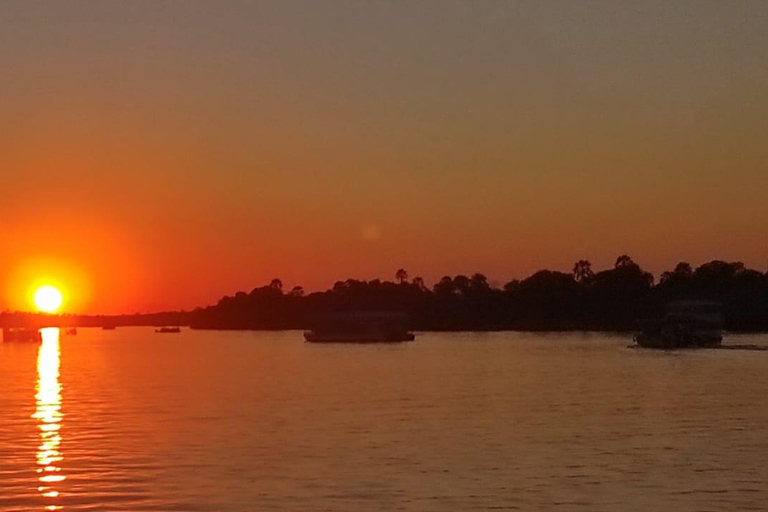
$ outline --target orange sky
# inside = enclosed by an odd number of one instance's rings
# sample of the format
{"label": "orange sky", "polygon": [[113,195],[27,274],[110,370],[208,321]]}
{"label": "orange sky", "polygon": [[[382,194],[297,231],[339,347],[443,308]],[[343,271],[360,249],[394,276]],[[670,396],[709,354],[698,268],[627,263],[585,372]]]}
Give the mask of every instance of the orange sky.
{"label": "orange sky", "polygon": [[5,73],[0,85],[0,309],[28,309],[27,289],[45,276],[69,289],[67,311],[109,313],[191,308],[281,277],[286,285],[322,290],[342,278],[391,278],[400,266],[432,283],[442,275],[481,271],[499,284],[544,267],[569,270],[576,259],[587,258],[600,268],[624,252],[656,274],[683,259],[695,264],[716,258],[739,260],[764,271],[767,267],[768,175],[768,12],[761,2],[420,2],[413,4],[318,2],[184,2],[138,3],[3,2],[0,6],[0,62]]}

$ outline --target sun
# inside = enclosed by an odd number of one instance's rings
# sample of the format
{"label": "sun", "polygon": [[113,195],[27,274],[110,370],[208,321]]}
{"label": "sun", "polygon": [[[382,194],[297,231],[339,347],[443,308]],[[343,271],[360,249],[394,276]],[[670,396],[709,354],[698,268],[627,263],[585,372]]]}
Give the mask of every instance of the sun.
{"label": "sun", "polygon": [[54,313],[61,307],[63,300],[62,293],[56,288],[47,284],[46,286],[42,286],[35,291],[34,296],[34,303],[39,310],[46,313]]}

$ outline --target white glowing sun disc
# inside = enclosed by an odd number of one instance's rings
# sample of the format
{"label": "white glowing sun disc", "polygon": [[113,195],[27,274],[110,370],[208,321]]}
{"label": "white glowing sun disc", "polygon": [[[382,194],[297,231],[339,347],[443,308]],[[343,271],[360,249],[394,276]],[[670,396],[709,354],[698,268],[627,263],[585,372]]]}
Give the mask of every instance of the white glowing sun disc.
{"label": "white glowing sun disc", "polygon": [[63,300],[62,294],[59,290],[52,286],[43,286],[38,288],[34,295],[34,302],[37,308],[42,311],[48,313],[52,313],[56,311],[61,307]]}

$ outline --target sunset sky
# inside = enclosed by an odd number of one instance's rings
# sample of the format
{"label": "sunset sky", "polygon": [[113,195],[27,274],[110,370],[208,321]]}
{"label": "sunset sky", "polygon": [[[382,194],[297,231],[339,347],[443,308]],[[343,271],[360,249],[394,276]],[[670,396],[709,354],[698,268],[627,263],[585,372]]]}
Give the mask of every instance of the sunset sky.
{"label": "sunset sky", "polygon": [[325,289],[341,278],[392,278],[400,266],[432,283],[444,274],[484,272],[493,283],[526,276],[541,267],[570,271],[575,260],[585,258],[601,269],[625,252],[656,275],[683,259],[696,265],[715,258],[740,261],[764,271],[768,263],[768,3],[759,1],[359,2],[301,2],[78,2],[0,2],[0,309],[30,309],[29,289],[44,281],[64,288],[67,312],[109,313],[191,308],[281,278],[287,288]]}

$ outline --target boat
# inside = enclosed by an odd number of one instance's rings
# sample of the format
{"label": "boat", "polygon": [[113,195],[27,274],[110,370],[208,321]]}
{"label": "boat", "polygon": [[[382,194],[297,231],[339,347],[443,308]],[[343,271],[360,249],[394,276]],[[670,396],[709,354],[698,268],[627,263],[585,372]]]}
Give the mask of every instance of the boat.
{"label": "boat", "polygon": [[181,331],[180,327],[162,327],[160,328],[155,330],[156,333],[180,333]]}
{"label": "boat", "polygon": [[413,341],[415,338],[415,334],[408,332],[402,334],[392,335],[374,331],[368,332],[345,332],[311,331],[306,331],[304,334],[305,341],[309,342],[344,343],[376,343],[399,342]]}
{"label": "boat", "polygon": [[29,328],[7,328],[3,328],[3,342],[23,342],[27,341],[38,342],[42,341],[42,335],[39,329]]}
{"label": "boat", "polygon": [[70,336],[78,335],[77,334],[77,329],[75,328],[70,328],[65,331],[65,335]]}
{"label": "boat", "polygon": [[405,328],[407,318],[405,314],[388,312],[359,312],[355,313],[331,314],[319,316],[313,319],[314,329],[304,333],[305,342],[324,343],[387,343],[413,341],[416,336]]}
{"label": "boat", "polygon": [[641,332],[633,337],[638,347],[662,349],[697,348],[715,348],[720,347],[723,339],[722,332],[723,323],[722,306],[719,302],[687,300],[685,301],[675,301],[668,304],[665,316],[658,319],[640,321]]}

